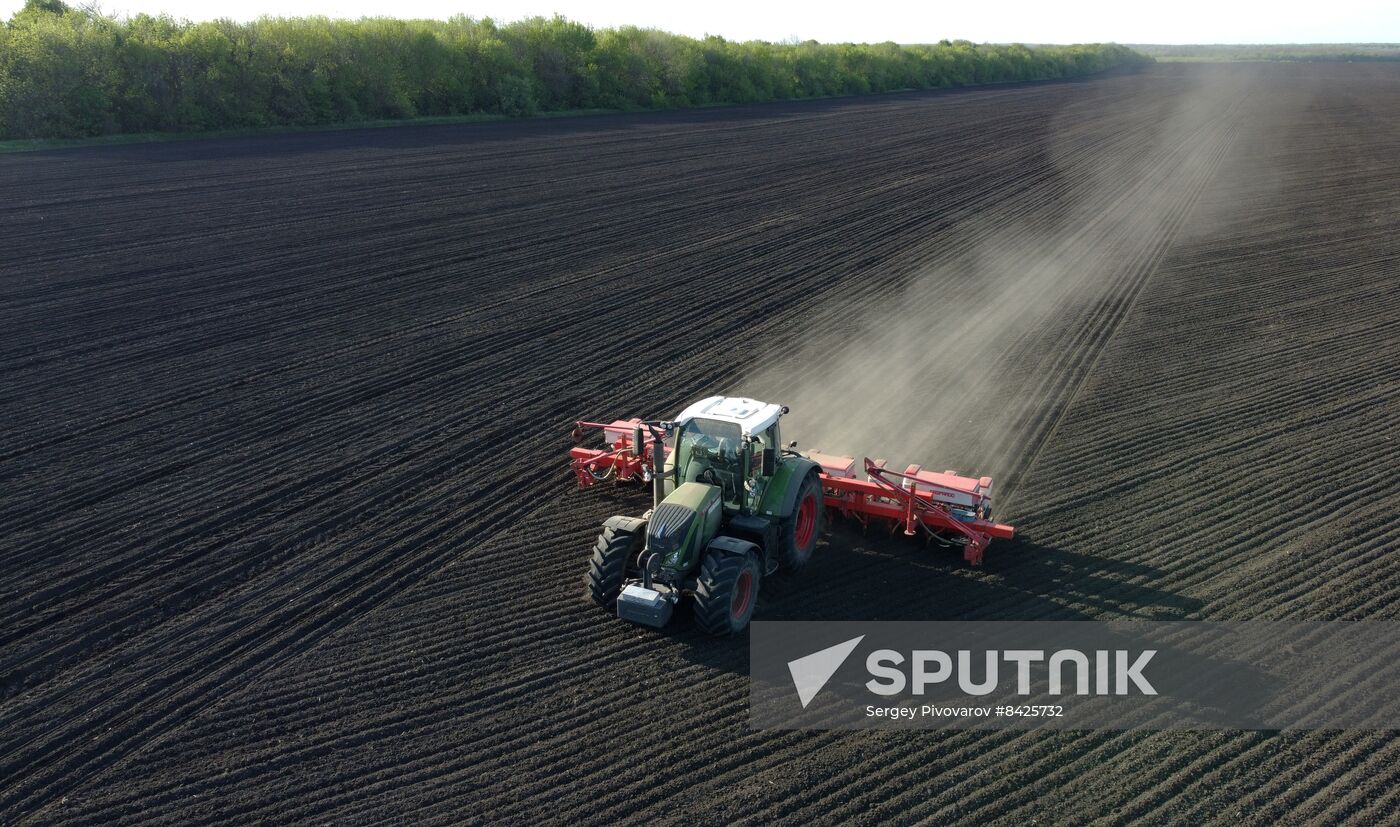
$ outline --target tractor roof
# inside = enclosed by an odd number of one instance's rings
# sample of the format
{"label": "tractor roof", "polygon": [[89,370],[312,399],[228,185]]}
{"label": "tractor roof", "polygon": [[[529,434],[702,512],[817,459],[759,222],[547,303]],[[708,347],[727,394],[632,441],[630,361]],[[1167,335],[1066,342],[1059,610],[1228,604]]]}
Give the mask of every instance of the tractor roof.
{"label": "tractor roof", "polygon": [[745,435],[758,434],[772,425],[783,412],[782,406],[742,397],[713,396],[701,400],[689,406],[676,418],[675,422],[684,423],[698,417],[738,424]]}

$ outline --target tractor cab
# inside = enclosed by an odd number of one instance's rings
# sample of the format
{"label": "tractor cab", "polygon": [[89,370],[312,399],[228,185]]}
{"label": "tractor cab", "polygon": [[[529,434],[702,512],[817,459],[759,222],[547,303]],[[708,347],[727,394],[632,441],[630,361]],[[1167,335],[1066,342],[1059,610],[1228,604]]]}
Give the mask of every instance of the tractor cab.
{"label": "tractor cab", "polygon": [[675,420],[667,459],[664,468],[666,493],[687,482],[702,482],[718,487],[726,512],[751,513],[763,496],[763,489],[776,471],[779,440],[778,418],[786,411],[782,406],[742,398],[717,396],[702,400],[687,408]]}

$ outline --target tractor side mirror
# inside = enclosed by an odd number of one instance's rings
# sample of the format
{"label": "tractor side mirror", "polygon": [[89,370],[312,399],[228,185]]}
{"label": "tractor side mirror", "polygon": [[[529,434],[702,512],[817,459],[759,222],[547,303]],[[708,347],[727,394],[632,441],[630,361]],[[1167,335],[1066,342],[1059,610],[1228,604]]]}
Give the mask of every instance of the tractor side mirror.
{"label": "tractor side mirror", "polygon": [[761,475],[765,477],[771,477],[777,472],[776,451],[771,448],[764,448],[761,453]]}

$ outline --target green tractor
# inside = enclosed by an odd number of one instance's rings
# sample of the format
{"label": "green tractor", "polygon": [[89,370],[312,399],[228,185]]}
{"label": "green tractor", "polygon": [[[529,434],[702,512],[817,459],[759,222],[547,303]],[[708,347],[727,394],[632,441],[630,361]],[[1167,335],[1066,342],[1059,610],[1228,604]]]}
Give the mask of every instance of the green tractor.
{"label": "green tractor", "polygon": [[692,405],[671,422],[619,422],[606,427],[614,450],[596,451],[576,447],[571,453],[581,482],[638,476],[653,484],[654,506],[640,517],[616,516],[605,521],[588,565],[588,593],[597,605],[625,620],[653,627],[665,626],[681,599],[693,599],[695,624],[710,634],[722,636],[742,631],[751,619],[762,579],[780,569],[799,570],[811,559],[823,520],[823,495],[819,465],[780,443],[779,420],[788,408],[749,399],[715,396]]}

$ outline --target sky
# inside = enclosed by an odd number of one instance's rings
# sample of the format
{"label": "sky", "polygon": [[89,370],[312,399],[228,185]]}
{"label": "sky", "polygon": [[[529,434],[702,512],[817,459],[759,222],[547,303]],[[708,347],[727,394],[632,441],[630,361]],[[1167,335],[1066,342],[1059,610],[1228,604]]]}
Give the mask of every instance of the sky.
{"label": "sky", "polygon": [[[882,42],[917,43],[960,38],[977,42],[1274,43],[1400,42],[1400,0],[1336,0],[1304,2],[1289,0],[1155,0],[1147,3],[1130,0],[973,0],[969,2],[941,3],[876,0],[842,4],[716,0],[683,3],[630,0],[277,0],[97,0],[103,11],[116,14],[165,13],[178,18],[250,20],[264,15],[353,17],[374,16],[445,18],[458,14],[508,21],[530,16],[558,14],[593,26],[638,25],[694,36],[717,34],[733,40],[816,40],[826,42]],[[0,18],[7,19],[25,0],[0,0]]]}

